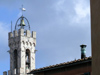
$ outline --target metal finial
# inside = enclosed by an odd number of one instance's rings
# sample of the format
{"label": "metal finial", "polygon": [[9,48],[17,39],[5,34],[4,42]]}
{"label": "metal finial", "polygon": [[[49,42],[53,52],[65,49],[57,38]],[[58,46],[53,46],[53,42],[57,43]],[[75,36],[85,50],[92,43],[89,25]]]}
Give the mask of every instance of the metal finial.
{"label": "metal finial", "polygon": [[22,4],[22,8],[20,8],[22,12],[22,17],[23,15],[23,11],[27,11],[26,10],[23,6]]}
{"label": "metal finial", "polygon": [[[30,29],[30,25],[28,20],[26,20],[28,19],[23,16],[23,11],[27,10],[24,8],[23,9],[23,4],[21,9],[20,7],[21,12],[22,10],[22,16],[19,18],[18,18],[17,22],[16,20],[15,30],[22,29],[20,28],[25,29],[31,30]],[[18,24],[19,22],[20,20],[20,24]],[[26,24],[25,25],[25,23],[26,23]]]}

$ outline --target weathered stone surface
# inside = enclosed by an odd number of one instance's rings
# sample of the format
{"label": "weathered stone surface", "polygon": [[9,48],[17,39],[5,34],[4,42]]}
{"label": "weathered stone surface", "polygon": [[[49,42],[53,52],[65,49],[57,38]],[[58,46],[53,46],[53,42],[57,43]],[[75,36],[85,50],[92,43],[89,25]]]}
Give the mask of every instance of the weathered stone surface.
{"label": "weathered stone surface", "polygon": [[[25,75],[30,71],[34,69],[35,69],[35,53],[36,39],[36,32],[32,32],[32,35],[35,35],[33,36],[31,36],[31,34],[29,30],[24,31],[24,29],[19,29],[18,33],[17,31],[14,31],[14,33],[11,33],[10,31],[9,36],[9,41],[10,53],[9,51],[10,55],[10,68],[9,75],[12,74],[12,75],[16,75],[16,73],[19,75]],[[29,50],[29,57],[31,58],[28,58],[30,63],[30,67],[27,68],[26,63],[26,50]],[[17,68],[14,68],[15,64],[14,63],[15,58],[14,57],[14,51],[17,50]],[[25,32],[27,33],[24,33]]]}

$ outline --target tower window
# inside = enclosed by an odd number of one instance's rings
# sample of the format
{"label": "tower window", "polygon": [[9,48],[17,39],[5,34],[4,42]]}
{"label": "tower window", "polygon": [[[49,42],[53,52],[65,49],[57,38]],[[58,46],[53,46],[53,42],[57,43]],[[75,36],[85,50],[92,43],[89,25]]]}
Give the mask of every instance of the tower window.
{"label": "tower window", "polygon": [[30,52],[27,48],[26,53],[26,57],[25,55],[26,61],[26,67],[29,68],[30,68]]}
{"label": "tower window", "polygon": [[17,50],[14,50],[14,69],[17,71],[15,71],[17,75],[18,71],[18,67],[17,62],[18,64],[17,55],[18,55]]}
{"label": "tower window", "polygon": [[17,50],[14,50],[14,68],[17,68]]}

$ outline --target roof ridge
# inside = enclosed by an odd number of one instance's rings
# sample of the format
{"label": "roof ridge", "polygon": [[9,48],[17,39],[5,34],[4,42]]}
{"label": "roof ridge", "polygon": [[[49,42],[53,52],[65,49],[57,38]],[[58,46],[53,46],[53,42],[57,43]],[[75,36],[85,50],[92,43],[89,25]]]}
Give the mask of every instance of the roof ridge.
{"label": "roof ridge", "polygon": [[51,65],[37,69],[33,69],[32,71],[43,70],[44,69],[56,67],[63,65],[65,65],[72,64],[77,62],[84,61],[91,59],[93,58],[90,56],[88,57],[86,57],[82,59],[77,59],[76,61],[76,59],[72,61],[65,62],[53,65]]}

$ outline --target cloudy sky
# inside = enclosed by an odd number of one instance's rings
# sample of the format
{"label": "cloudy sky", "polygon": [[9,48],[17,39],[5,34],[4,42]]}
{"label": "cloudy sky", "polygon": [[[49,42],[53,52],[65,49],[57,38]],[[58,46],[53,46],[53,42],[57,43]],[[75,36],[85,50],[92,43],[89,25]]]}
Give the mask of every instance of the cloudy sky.
{"label": "cloudy sky", "polygon": [[87,46],[86,51],[86,55],[87,57],[91,56],[91,40],[90,13],[90,0],[10,0],[8,1],[4,0],[0,0],[0,41],[0,75],[2,75],[2,72],[5,71],[9,70],[10,64],[10,60],[9,53],[6,52],[9,50],[8,43],[8,32],[10,32],[12,30],[10,29],[11,25],[10,23],[12,20],[13,24],[13,31],[17,19],[21,16],[21,11],[20,9],[23,3],[25,9],[27,10],[24,12],[24,16],[29,20],[31,27],[31,31],[36,31],[37,33],[37,41],[36,50],[38,50],[36,53],[36,68],[39,68],[47,66],[61,63],[74,60],[75,59],[79,59],[81,58],[80,45],[82,44],[86,44]]}

